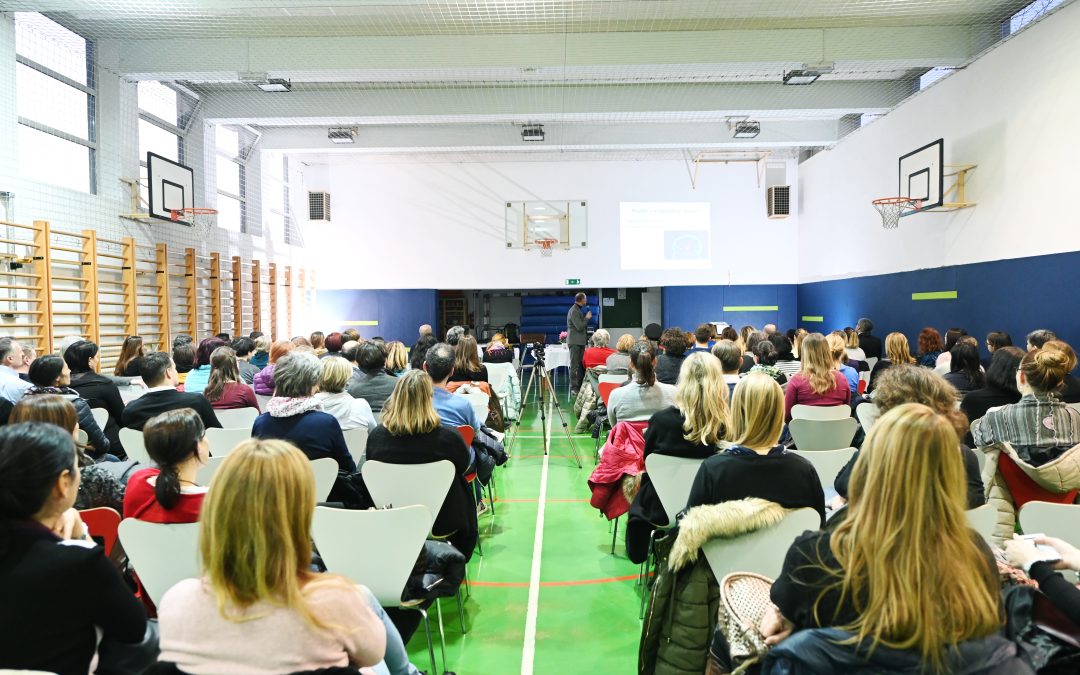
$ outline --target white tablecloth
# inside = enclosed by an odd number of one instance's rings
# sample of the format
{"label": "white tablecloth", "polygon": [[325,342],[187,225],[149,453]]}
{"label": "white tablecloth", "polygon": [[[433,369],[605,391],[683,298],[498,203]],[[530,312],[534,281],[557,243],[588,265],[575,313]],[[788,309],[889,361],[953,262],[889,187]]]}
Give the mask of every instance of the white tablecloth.
{"label": "white tablecloth", "polygon": [[546,369],[550,371],[560,367],[570,367],[570,352],[568,346],[559,344],[561,345],[547,345],[545,348],[545,359]]}

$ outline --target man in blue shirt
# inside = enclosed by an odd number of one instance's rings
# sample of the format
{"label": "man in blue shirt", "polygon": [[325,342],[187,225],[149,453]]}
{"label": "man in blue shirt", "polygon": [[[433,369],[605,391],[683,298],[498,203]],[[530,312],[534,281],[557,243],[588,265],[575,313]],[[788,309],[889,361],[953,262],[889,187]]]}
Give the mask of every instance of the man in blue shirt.
{"label": "man in blue shirt", "polygon": [[24,349],[13,337],[2,337],[0,341],[0,396],[13,403],[18,403],[25,391],[34,385],[21,379],[15,369],[23,364]]}

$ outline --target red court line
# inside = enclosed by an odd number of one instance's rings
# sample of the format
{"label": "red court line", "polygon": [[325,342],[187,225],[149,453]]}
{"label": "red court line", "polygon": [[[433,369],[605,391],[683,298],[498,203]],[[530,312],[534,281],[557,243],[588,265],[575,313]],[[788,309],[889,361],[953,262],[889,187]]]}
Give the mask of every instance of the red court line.
{"label": "red court line", "polygon": [[[638,579],[638,574],[624,576],[596,579],[561,581],[543,581],[538,584],[542,587],[561,587],[598,584],[634,580]],[[529,587],[529,582],[504,582],[482,581],[470,581],[470,585],[481,587],[516,587],[525,588]]]}

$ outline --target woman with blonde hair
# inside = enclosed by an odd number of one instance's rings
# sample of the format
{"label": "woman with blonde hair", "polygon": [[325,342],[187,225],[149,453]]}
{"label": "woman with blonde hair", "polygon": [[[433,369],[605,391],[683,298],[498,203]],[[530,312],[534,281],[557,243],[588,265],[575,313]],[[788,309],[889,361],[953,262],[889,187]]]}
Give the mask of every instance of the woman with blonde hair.
{"label": "woman with blonde hair", "polygon": [[385,367],[386,371],[390,374],[399,377],[407,370],[409,365],[408,354],[404,344],[399,341],[392,341],[386,344],[387,350],[387,355]]}
{"label": "woman with blonde hair", "polygon": [[[652,415],[644,436],[645,443],[643,457],[655,454],[696,459],[704,459],[716,453],[729,434],[730,416],[727,400],[727,386],[719,360],[707,352],[697,352],[687,356],[680,371],[673,405]],[[627,555],[633,563],[642,563],[648,555],[648,546],[651,530],[669,525],[665,511],[647,473],[643,473],[639,490],[630,507],[626,536]]]}
{"label": "woman with blonde hair", "polygon": [[615,352],[609,355],[605,362],[606,369],[609,375],[616,375],[629,374],[630,364],[631,359],[630,352],[635,344],[635,340],[631,334],[627,333],[621,336],[616,343]]}
{"label": "woman with blonde hair", "polygon": [[468,382],[472,381],[487,382],[488,378],[487,368],[481,363],[476,340],[472,335],[462,335],[454,346],[455,356],[454,369],[448,381],[453,382]]}
{"label": "woman with blonde hair", "polygon": [[[956,449],[956,431],[951,421],[922,404],[908,403],[883,415],[871,429],[852,475],[849,515],[834,531],[805,532],[792,545],[770,593],[777,610],[767,612],[760,628],[771,644],[779,643],[767,657],[766,670],[777,660],[812,664],[814,672],[831,671],[842,663],[861,672],[1026,672],[1017,657],[1017,647],[998,634],[1002,627],[1000,584],[994,559],[981,537],[969,528],[964,512],[963,463]],[[834,628],[827,631],[802,631],[809,628]]]}
{"label": "woman with blonde hair", "polygon": [[741,379],[735,390],[730,412],[730,427],[727,437],[730,442],[717,453],[705,459],[695,478],[686,507],[756,497],[775,502],[786,508],[810,507],[819,512],[823,524],[825,515],[824,496],[819,477],[811,463],[803,457],[786,451],[779,442],[784,426],[784,397],[780,386],[765,373],[750,373]]}
{"label": "woman with blonde hair", "polygon": [[321,360],[322,372],[319,384],[319,390],[314,397],[321,405],[323,411],[335,417],[343,431],[358,428],[365,428],[370,431],[375,429],[378,424],[375,419],[369,403],[365,399],[352,397],[345,389],[353,373],[353,366],[341,356],[330,356]]}
{"label": "woman with blonde hair", "polygon": [[846,343],[846,352],[849,359],[854,361],[865,362],[867,358],[864,351],[859,345],[858,333],[854,328],[846,327],[843,331]]}
{"label": "woman with blonde hair", "polygon": [[834,361],[826,337],[818,333],[809,333],[804,340],[802,346],[801,370],[790,378],[784,395],[785,401],[785,421],[791,421],[791,408],[796,404],[815,406],[851,405],[851,391],[847,378],[840,372],[834,368]]}
{"label": "woman with blonde hair", "polygon": [[260,369],[265,368],[269,363],[269,352],[271,348],[271,342],[270,338],[264,335],[260,335],[252,339],[254,343],[254,349],[250,358],[250,363]]}
{"label": "woman with blonde hair", "polygon": [[858,396],[859,375],[857,371],[847,364],[848,358],[846,352],[844,337],[836,333],[825,336],[833,362],[833,367],[838,371],[843,374],[850,388],[852,397]]}
{"label": "woman with blonde hair", "polygon": [[483,363],[512,363],[514,358],[514,353],[505,337],[502,333],[495,333],[492,337],[485,351],[483,358]]}
{"label": "woman with blonde hair", "polygon": [[279,673],[356,666],[375,666],[384,660],[394,673],[412,673],[399,636],[388,621],[370,591],[341,576],[310,572],[312,549],[311,525],[316,501],[315,483],[308,459],[296,447],[284,441],[250,439],[231,451],[214,476],[214,490],[207,496],[201,520],[199,549],[204,577],[180,581],[165,594],[159,609],[162,661],[172,663],[182,672],[224,672]]}
{"label": "woman with blonde hair", "polygon": [[[469,450],[457,429],[441,425],[441,420],[434,407],[432,379],[423,371],[411,370],[400,378],[382,410],[381,425],[369,434],[366,452],[366,459],[395,464],[421,464],[445,460],[451,461],[455,468],[455,479],[431,530],[436,536],[445,537],[469,559],[477,540],[476,508],[469,485],[465,478],[471,463]],[[415,489],[419,492],[426,488],[418,485]]]}
{"label": "woman with blonde hair", "polygon": [[885,356],[876,363],[871,375],[867,389],[867,393],[873,392],[876,388],[878,379],[884,371],[894,365],[912,365],[918,361],[910,354],[908,339],[903,333],[894,332],[887,335],[885,341]]}
{"label": "woman with blonde hair", "polygon": [[310,346],[312,347],[316,356],[321,356],[327,352],[325,345],[325,334],[321,331],[315,331],[310,334],[309,341]]}

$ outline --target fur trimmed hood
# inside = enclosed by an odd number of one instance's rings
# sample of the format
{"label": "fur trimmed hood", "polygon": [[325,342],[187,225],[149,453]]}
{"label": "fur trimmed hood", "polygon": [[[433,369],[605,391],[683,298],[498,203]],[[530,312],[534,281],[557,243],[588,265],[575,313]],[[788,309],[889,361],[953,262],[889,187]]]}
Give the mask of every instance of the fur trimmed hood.
{"label": "fur trimmed hood", "polygon": [[678,534],[668,558],[669,570],[677,571],[689,564],[696,562],[701,546],[713,538],[731,538],[778,524],[791,511],[772,501],[754,497],[695,507],[688,510],[679,521]]}

